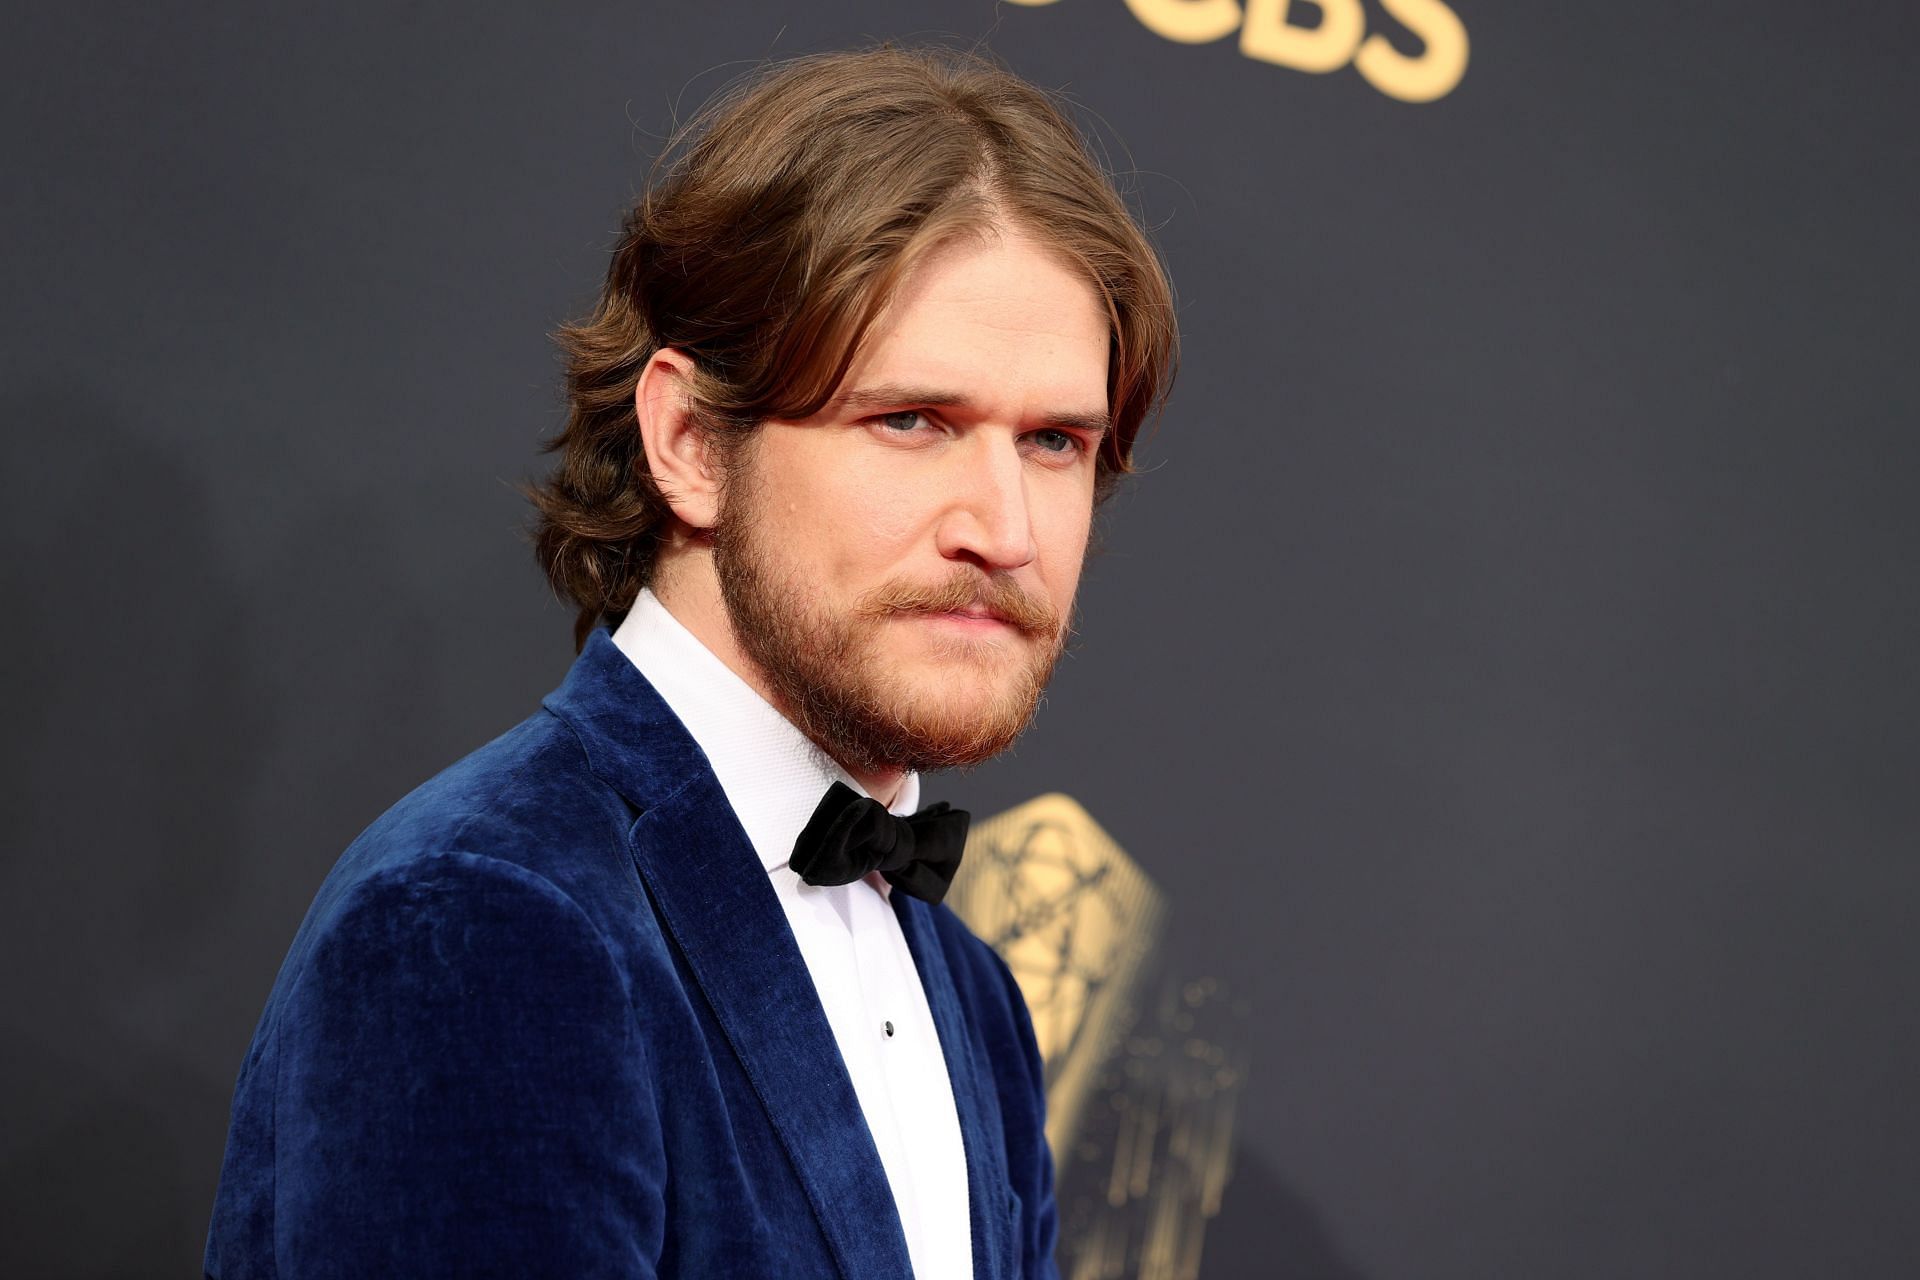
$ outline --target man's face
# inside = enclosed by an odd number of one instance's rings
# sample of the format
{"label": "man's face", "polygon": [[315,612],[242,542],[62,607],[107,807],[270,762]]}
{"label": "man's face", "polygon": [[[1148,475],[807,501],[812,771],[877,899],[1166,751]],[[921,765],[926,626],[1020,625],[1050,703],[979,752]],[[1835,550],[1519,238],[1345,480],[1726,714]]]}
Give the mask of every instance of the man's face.
{"label": "man's face", "polygon": [[941,768],[977,763],[1005,748],[1027,723],[1065,640],[1090,529],[1097,452],[1107,416],[1109,321],[1093,286],[1050,251],[1015,230],[948,241],[918,262],[870,333],[832,402],[804,422],[769,421],[758,430],[728,488],[715,536],[715,566],[736,637],[790,717],[829,753],[853,769]]}

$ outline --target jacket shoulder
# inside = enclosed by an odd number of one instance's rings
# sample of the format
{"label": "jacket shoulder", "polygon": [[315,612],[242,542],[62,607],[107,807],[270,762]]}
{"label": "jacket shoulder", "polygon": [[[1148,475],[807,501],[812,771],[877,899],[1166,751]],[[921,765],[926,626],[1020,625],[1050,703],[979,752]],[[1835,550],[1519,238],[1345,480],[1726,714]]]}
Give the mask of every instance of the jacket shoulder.
{"label": "jacket shoulder", "polygon": [[209,1275],[222,1263],[237,1276],[266,1255],[288,1260],[298,1276],[450,1274],[483,1256],[509,1274],[625,1271],[606,1251],[657,1257],[662,1237],[662,1147],[648,1052],[631,1011],[629,977],[579,903],[536,872],[513,862],[456,850],[432,850],[357,876],[296,948],[262,1027],[272,1056],[258,1081],[243,1078],[209,1241]]}
{"label": "jacket shoulder", "polygon": [[413,789],[372,822],[341,855],[318,891],[301,934],[326,923],[358,886],[372,879],[406,879],[409,867],[431,876],[440,856],[459,853],[521,868],[583,905],[638,891],[637,878],[625,853],[626,834],[636,814],[619,794],[593,774],[577,738],[564,720],[543,709]]}
{"label": "jacket shoulder", "polygon": [[[642,967],[663,963],[625,846],[632,815],[624,801],[593,777],[567,725],[543,711],[445,770],[397,802],[350,846],[329,874],[290,948],[242,1069],[207,1252],[207,1275],[271,1275],[273,1257],[305,1259],[298,1274],[421,1274],[419,1260],[494,1256],[508,1273],[533,1274],[557,1258],[569,1274],[644,1270],[587,1258],[612,1235],[654,1257],[660,1244],[659,1130],[648,1053],[633,1004]],[[567,1206],[550,1203],[556,1188],[569,1189]]]}

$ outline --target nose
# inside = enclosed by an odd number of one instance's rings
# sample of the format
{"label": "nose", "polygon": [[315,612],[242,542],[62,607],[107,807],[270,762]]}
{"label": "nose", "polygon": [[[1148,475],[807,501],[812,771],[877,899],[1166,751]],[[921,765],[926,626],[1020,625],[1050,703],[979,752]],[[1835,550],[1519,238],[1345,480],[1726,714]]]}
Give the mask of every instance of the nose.
{"label": "nose", "polygon": [[974,447],[954,451],[952,472],[944,478],[948,486],[948,501],[937,529],[938,550],[946,559],[970,562],[991,572],[1018,569],[1036,558],[1024,465],[1013,439],[995,439],[991,433],[979,432],[968,442]]}

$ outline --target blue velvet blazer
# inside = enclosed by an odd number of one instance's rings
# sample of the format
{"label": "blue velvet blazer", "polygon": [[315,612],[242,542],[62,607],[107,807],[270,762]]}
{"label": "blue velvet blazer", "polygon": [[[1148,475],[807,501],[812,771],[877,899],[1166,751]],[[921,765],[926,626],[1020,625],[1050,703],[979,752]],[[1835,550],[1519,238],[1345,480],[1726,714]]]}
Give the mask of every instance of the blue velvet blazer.
{"label": "blue velvet blazer", "polygon": [[[597,631],[542,711],[400,800],[346,851],[319,891],[277,978],[239,1077],[205,1260],[206,1275],[224,1280],[338,1276],[793,1277],[899,1280],[912,1270],[882,1165],[810,977],[768,878],[698,746],[604,631]],[[898,893],[890,896],[922,979],[948,1064],[966,1152],[975,1277],[1052,1276],[1056,1224],[1040,1062],[1023,998],[1002,962],[949,911]]]}

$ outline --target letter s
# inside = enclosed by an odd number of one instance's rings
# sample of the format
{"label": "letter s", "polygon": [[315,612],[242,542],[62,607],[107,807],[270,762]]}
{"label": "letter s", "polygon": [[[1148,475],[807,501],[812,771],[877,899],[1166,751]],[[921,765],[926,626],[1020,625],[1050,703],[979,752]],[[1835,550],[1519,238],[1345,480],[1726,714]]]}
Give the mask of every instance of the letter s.
{"label": "letter s", "polygon": [[1424,53],[1412,59],[1401,54],[1378,32],[1366,38],[1353,60],[1356,68],[1378,91],[1400,100],[1415,103],[1434,101],[1451,91],[1465,74],[1469,51],[1468,35],[1459,17],[1441,0],[1380,0],[1385,9],[1424,43]]}

